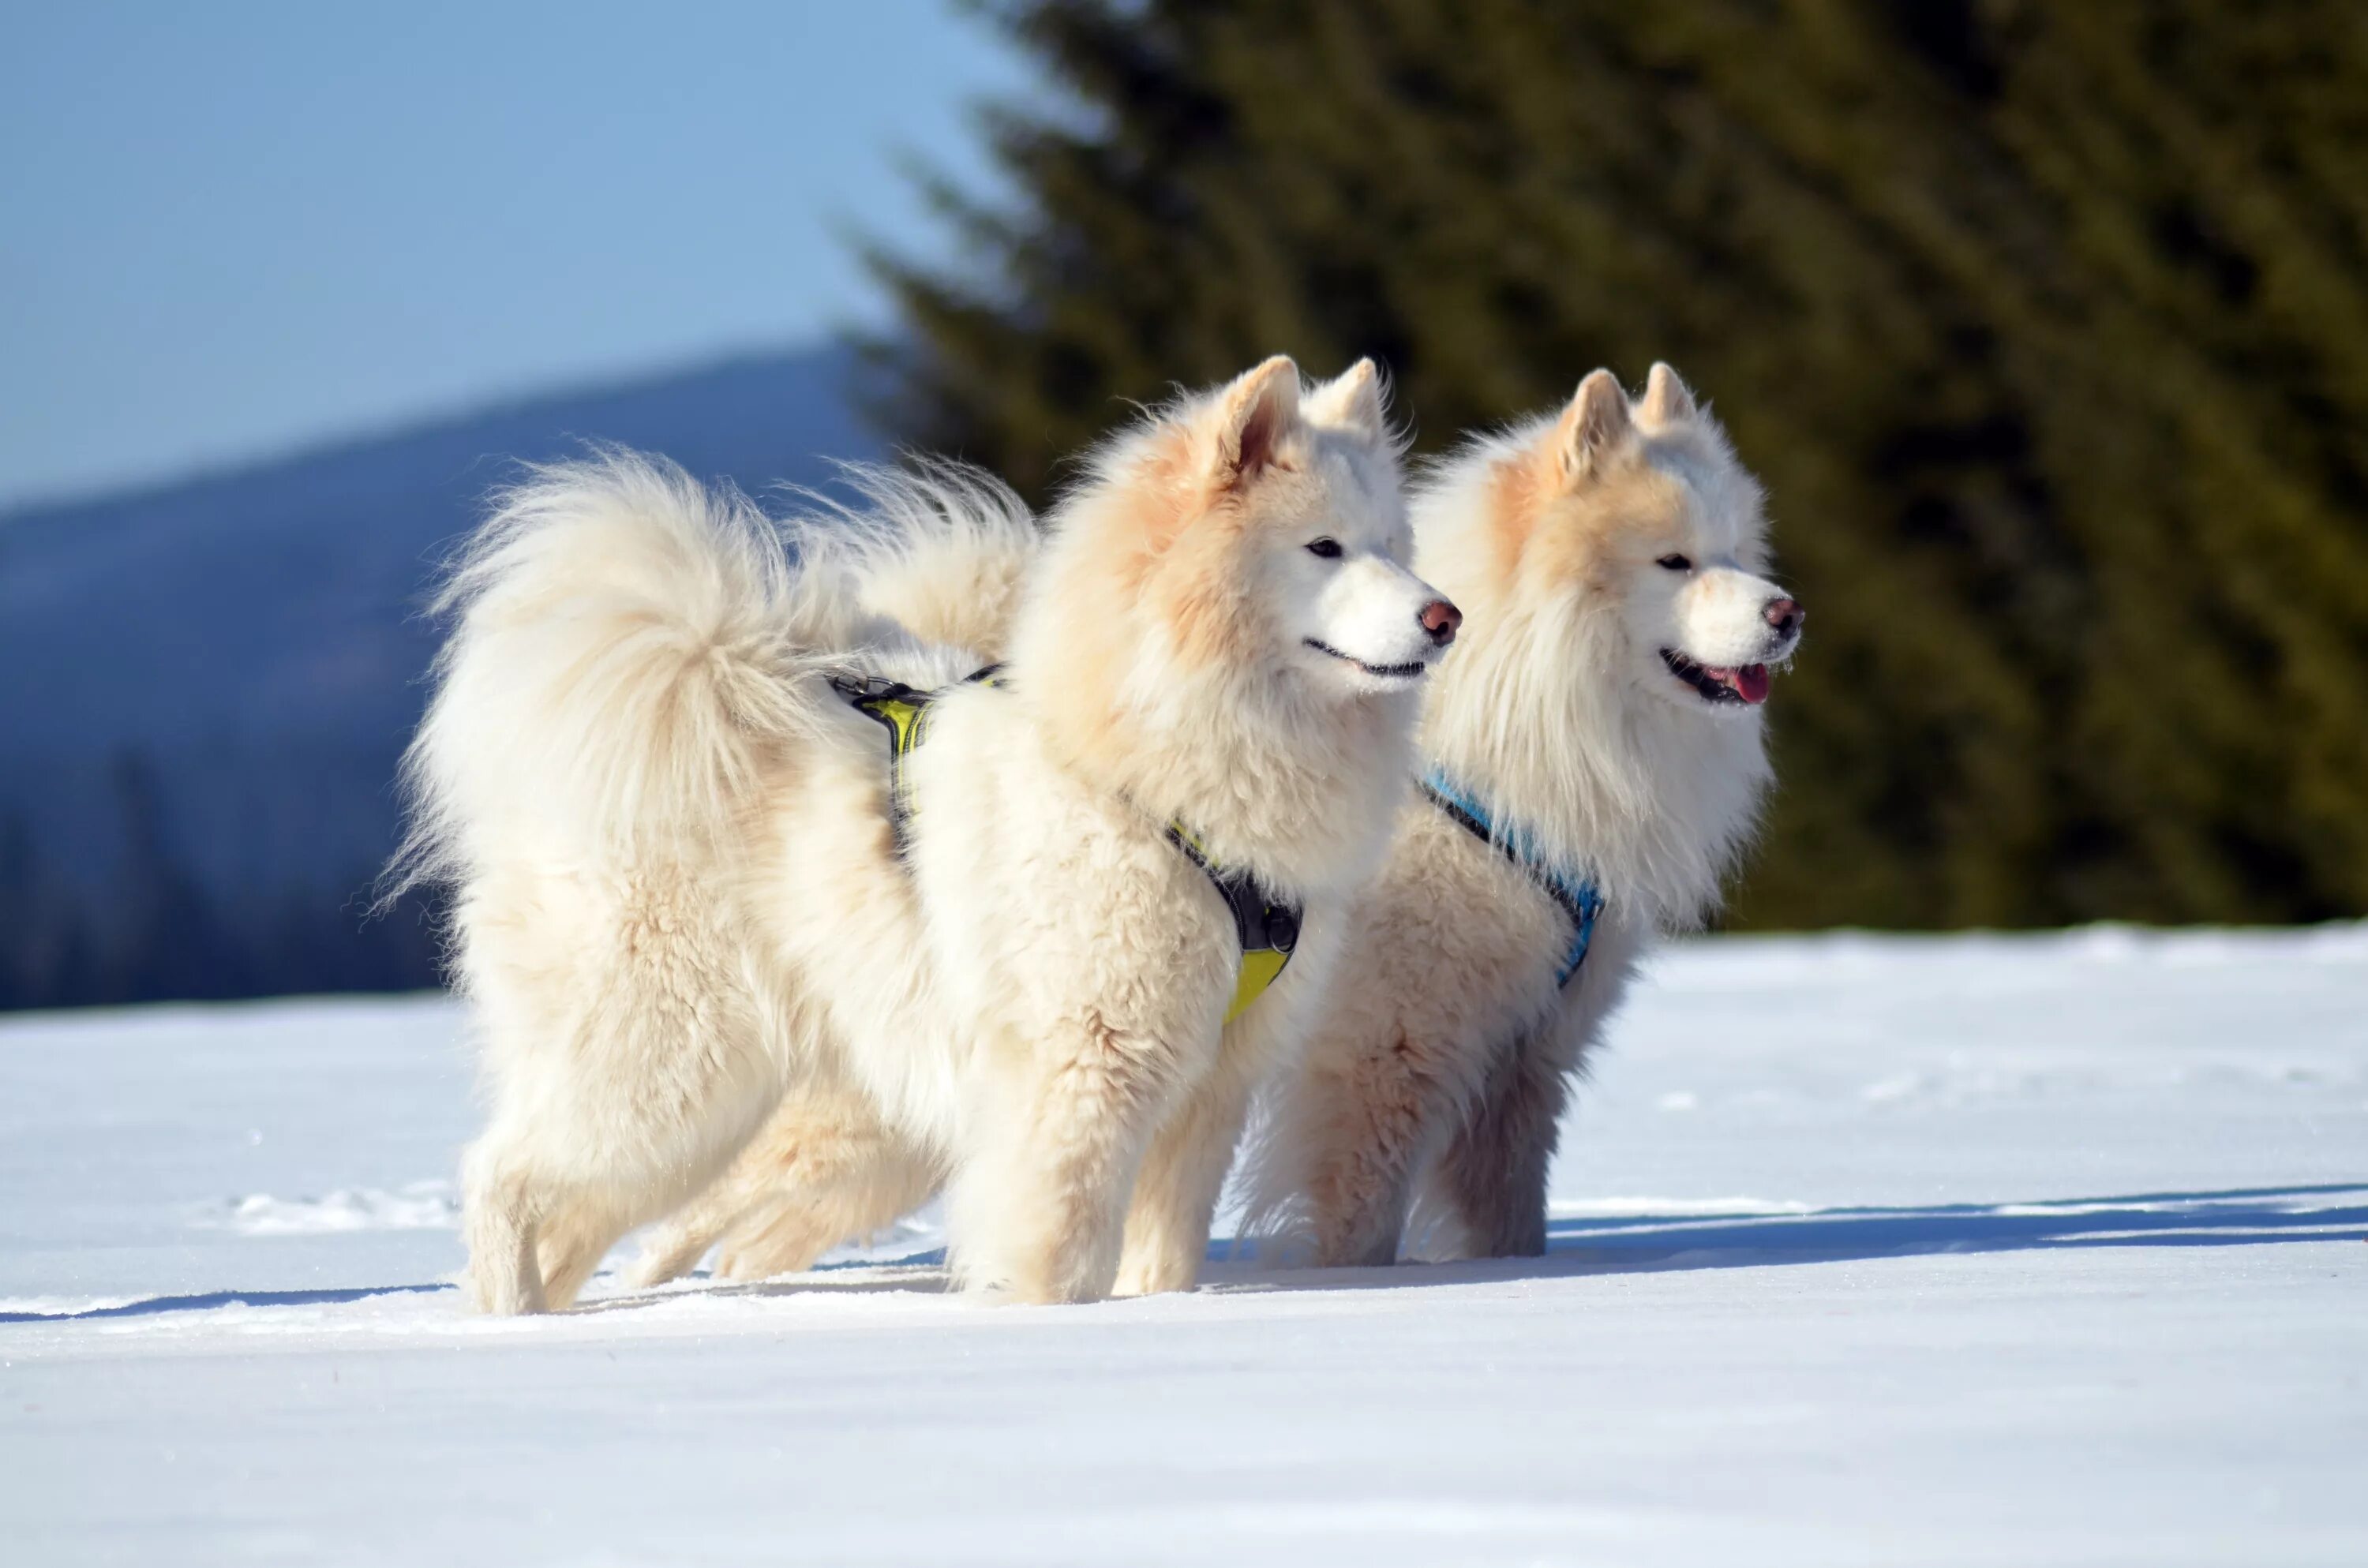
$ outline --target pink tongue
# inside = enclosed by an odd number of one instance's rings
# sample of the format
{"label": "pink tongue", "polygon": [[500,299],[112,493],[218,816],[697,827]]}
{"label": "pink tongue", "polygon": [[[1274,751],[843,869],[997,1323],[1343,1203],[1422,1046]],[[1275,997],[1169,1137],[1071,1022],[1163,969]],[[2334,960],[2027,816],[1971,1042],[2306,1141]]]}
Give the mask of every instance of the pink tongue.
{"label": "pink tongue", "polygon": [[1763,664],[1755,664],[1742,666],[1735,672],[1734,687],[1747,703],[1757,705],[1765,701],[1770,690],[1770,679],[1767,666]]}

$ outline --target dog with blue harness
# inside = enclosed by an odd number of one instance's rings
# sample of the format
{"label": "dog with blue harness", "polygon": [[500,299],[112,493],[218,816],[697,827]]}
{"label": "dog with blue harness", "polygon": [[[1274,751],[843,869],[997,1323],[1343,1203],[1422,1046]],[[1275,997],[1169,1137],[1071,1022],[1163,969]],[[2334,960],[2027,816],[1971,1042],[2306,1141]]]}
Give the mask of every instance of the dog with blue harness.
{"label": "dog with blue harness", "polygon": [[1468,635],[1424,695],[1422,801],[1402,815],[1387,863],[1361,905],[1361,928],[1294,1075],[1281,1085],[1254,1160],[1250,1210],[1263,1253],[1329,1266],[1539,1253],[1548,1245],[1548,1181],[1568,1100],[1652,942],[1703,925],[1748,842],[1769,779],[1761,706],[1801,638],[1802,608],[1770,576],[1764,498],[1720,428],[1666,365],[1634,402],[1607,370],[1589,374],[1565,406],[1474,439],[1428,471],[1411,498],[1419,566],[1470,614]]}

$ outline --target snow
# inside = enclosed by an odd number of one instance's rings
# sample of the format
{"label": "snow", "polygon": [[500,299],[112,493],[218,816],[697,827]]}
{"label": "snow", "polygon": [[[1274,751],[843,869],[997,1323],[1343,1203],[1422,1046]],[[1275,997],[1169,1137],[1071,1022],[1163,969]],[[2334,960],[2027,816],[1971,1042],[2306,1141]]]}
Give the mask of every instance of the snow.
{"label": "snow", "polygon": [[659,1562],[2287,1563],[2368,1563],[2368,926],[2295,932],[1719,939],[1672,951],[1634,1000],[1566,1132],[1547,1258],[1314,1274],[1221,1264],[1192,1295],[1066,1309],[992,1308],[944,1294],[929,1217],[807,1276],[745,1289],[699,1279],[643,1295],[604,1276],[587,1311],[498,1323],[460,1310],[452,1167],[474,1117],[458,1012],[435,997],[25,1017],[0,1022],[0,1551],[7,1562]]}

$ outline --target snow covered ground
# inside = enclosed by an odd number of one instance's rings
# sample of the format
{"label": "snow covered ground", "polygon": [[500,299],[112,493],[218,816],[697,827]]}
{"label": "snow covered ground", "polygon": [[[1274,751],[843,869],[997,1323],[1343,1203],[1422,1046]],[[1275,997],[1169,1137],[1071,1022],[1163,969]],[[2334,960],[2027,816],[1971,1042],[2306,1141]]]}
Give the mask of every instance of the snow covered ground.
{"label": "snow covered ground", "polygon": [[472,1117],[454,1009],[432,998],[165,1009],[0,1020],[0,1562],[33,1563],[1238,1562],[2368,1564],[2368,926],[2298,933],[1716,940],[1672,953],[1634,1004],[1565,1135],[1550,1256],[1518,1262],[1277,1276],[1224,1265],[1193,1295],[1062,1310],[989,1308],[944,1295],[927,1223],[807,1277],[744,1289],[700,1280],[644,1296],[604,1278],[588,1311],[539,1322],[472,1319],[444,1280],[460,1263],[450,1176]]}

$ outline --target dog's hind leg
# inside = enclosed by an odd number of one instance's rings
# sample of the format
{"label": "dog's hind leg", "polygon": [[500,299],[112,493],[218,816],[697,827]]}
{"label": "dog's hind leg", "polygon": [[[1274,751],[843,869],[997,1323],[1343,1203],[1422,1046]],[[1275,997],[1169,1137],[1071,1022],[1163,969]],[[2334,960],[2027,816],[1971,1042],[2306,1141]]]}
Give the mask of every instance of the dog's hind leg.
{"label": "dog's hind leg", "polygon": [[718,1258],[718,1273],[730,1279],[747,1281],[803,1271],[833,1245],[878,1233],[927,1200],[941,1182],[939,1165],[884,1134],[869,1160],[818,1186],[781,1190],[746,1214],[725,1239]]}
{"label": "dog's hind leg", "polygon": [[[477,972],[476,993],[487,1024],[495,1114],[468,1162],[466,1202],[475,1298],[485,1312],[534,1312],[570,1305],[609,1246],[632,1226],[666,1213],[711,1179],[739,1151],[774,1106],[794,1044],[741,977],[729,949],[697,945],[697,931],[652,920],[617,922],[609,942],[570,949],[564,965]],[[588,948],[605,960],[596,969],[582,959]]]}
{"label": "dog's hind leg", "polygon": [[478,1309],[495,1316],[563,1310],[572,1305],[605,1255],[633,1221],[613,1187],[574,1180],[546,1161],[538,1162],[531,1142],[489,1133],[469,1155],[465,1191],[466,1227],[471,1255],[469,1276]]}
{"label": "dog's hind leg", "polygon": [[466,1278],[472,1302],[479,1311],[492,1315],[515,1315],[548,1310],[537,1257],[540,1195],[529,1166],[513,1140],[493,1130],[471,1148],[464,1163],[464,1231],[469,1258]]}
{"label": "dog's hind leg", "polygon": [[672,1217],[643,1241],[641,1253],[628,1270],[628,1282],[638,1288],[651,1288],[670,1282],[691,1271],[714,1244],[719,1234],[738,1214],[719,1209],[714,1203],[713,1192],[694,1200],[693,1205]]}
{"label": "dog's hind leg", "polygon": [[548,1210],[540,1230],[537,1253],[547,1306],[553,1311],[564,1311],[572,1306],[607,1253],[631,1226],[630,1210],[620,1209],[612,1195],[579,1187]]}
{"label": "dog's hind leg", "polygon": [[497,1314],[564,1310],[572,1305],[610,1247],[632,1227],[672,1207],[721,1167],[747,1134],[746,1120],[731,1115],[731,1096],[718,1094],[717,1103],[690,1114],[631,1116],[633,1107],[609,1107],[620,1119],[596,1133],[580,1123],[568,1128],[578,1139],[562,1158],[535,1159],[540,1151],[496,1145],[490,1134],[472,1156],[466,1200],[472,1278],[480,1309]]}
{"label": "dog's hind leg", "polygon": [[937,1165],[883,1123],[860,1092],[830,1081],[814,1081],[791,1092],[725,1175],[650,1238],[632,1273],[636,1283],[652,1286],[681,1276],[719,1241],[718,1274],[745,1281],[802,1270],[834,1244],[882,1228],[926,1200],[941,1180]]}
{"label": "dog's hind leg", "polygon": [[717,1242],[771,1198],[794,1203],[796,1133],[801,1131],[800,1096],[792,1094],[777,1110],[772,1119],[716,1182],[647,1236],[628,1277],[634,1285],[645,1288],[665,1284],[690,1271]]}

